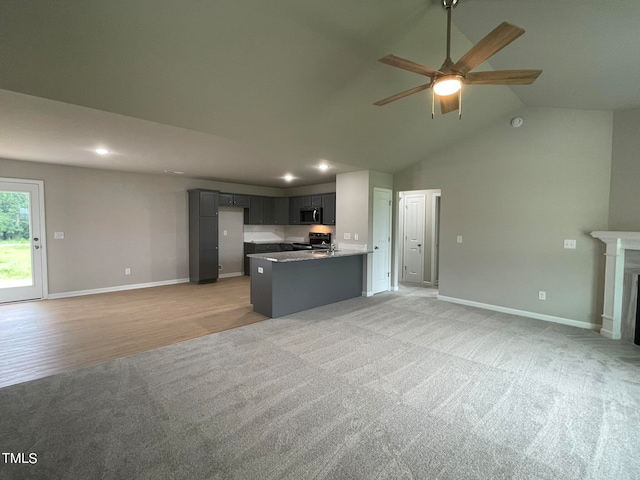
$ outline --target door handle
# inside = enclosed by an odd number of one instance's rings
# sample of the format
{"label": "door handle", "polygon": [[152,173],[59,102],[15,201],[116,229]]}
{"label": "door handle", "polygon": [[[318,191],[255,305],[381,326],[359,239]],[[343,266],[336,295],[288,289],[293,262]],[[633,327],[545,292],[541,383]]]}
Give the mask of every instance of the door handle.
{"label": "door handle", "polygon": [[378,246],[374,246],[374,250],[375,248],[376,250],[380,248]]}
{"label": "door handle", "polygon": [[34,245],[35,250],[36,249],[40,249],[40,246],[38,245]]}
{"label": "door handle", "polygon": [[423,245],[421,244],[417,244],[418,247],[421,247]]}
{"label": "door handle", "polygon": [[317,222],[318,220],[317,216],[318,212],[317,208],[316,210],[315,208],[313,211],[313,218],[314,222]]}

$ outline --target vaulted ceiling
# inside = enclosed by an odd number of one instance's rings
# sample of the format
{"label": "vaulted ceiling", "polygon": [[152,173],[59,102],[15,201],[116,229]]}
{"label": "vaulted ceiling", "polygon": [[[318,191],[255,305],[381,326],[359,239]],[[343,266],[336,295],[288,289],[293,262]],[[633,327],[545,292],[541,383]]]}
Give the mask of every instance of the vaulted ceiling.
{"label": "vaulted ceiling", "polygon": [[[372,102],[425,82],[424,77],[377,63],[378,58],[391,53],[437,68],[445,57],[446,15],[436,0],[180,0],[33,0],[26,2],[3,2],[0,8],[0,157],[141,172],[183,171],[187,176],[280,187],[332,181],[336,173],[366,168],[393,173],[481,130],[488,122],[507,116],[524,105],[606,110],[640,107],[640,32],[640,2],[620,0],[462,0],[453,12],[452,55],[454,61],[503,20],[523,27],[527,33],[475,70],[541,68],[544,72],[532,86],[472,86],[464,90],[462,121],[453,113],[431,119],[431,94],[421,93],[378,108]],[[315,168],[323,158],[333,167],[325,174]],[[92,150],[102,145],[112,153],[99,157]],[[282,180],[285,172],[298,177],[289,185]]]}

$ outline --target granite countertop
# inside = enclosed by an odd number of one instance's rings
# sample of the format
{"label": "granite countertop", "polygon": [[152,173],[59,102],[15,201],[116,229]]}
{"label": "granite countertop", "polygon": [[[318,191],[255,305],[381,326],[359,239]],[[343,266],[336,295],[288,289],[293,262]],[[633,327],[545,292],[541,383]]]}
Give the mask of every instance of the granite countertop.
{"label": "granite countertop", "polygon": [[248,240],[250,241],[246,241],[243,243],[260,244],[280,244],[284,243],[285,244],[290,244],[294,242],[283,240]]}
{"label": "granite countertop", "polygon": [[320,260],[330,258],[334,258],[359,255],[364,255],[374,252],[370,251],[352,250],[338,250],[331,252],[324,250],[307,251],[305,250],[297,251],[275,252],[251,254],[247,255],[249,257],[262,259],[277,263],[284,262],[288,262],[314,260]]}

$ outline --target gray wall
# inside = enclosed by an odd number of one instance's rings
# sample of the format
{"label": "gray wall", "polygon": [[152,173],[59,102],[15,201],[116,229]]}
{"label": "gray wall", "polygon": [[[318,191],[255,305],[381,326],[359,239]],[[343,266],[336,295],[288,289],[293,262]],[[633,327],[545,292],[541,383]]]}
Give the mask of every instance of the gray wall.
{"label": "gray wall", "polygon": [[317,194],[328,193],[332,193],[336,191],[336,185],[335,181],[330,183],[325,183],[321,184],[298,187],[293,187],[284,189],[284,196],[297,196]]}
{"label": "gray wall", "polygon": [[609,229],[615,231],[640,231],[640,108],[635,108],[614,113],[614,120],[611,179],[609,214]]}
{"label": "gray wall", "polygon": [[[44,180],[49,293],[53,294],[126,285],[188,278],[188,203],[186,191],[190,188],[208,188],[240,193],[283,196],[281,189],[191,179],[173,176],[137,174],[0,159],[0,177]],[[64,240],[54,240],[53,231],[65,231]],[[131,267],[131,275],[125,277],[124,270]]]}
{"label": "gray wall", "polygon": [[[352,245],[366,245],[368,242],[369,222],[369,207],[367,200],[369,197],[369,170],[363,170],[354,172],[339,174],[336,179],[336,239],[337,243],[347,246]],[[344,239],[344,233],[350,233],[352,239]],[[354,235],[358,233],[358,240],[355,240]]]}
{"label": "gray wall", "polygon": [[227,275],[240,274],[244,273],[244,215],[244,209],[236,207],[219,207],[219,264],[222,268],[218,271],[221,277]]}
{"label": "gray wall", "polygon": [[[487,126],[485,131],[394,176],[396,191],[434,189],[442,189],[440,244],[440,294],[460,299],[591,323],[600,323],[603,267],[602,244],[589,236],[589,231],[607,229],[612,137],[612,113],[543,108],[525,108],[515,113],[525,117],[524,125],[516,130],[510,126],[508,117]],[[563,239],[576,239],[578,248],[574,250],[563,249]],[[538,290],[547,291],[547,301],[538,300]],[[463,244],[456,243],[456,235],[463,235]]]}

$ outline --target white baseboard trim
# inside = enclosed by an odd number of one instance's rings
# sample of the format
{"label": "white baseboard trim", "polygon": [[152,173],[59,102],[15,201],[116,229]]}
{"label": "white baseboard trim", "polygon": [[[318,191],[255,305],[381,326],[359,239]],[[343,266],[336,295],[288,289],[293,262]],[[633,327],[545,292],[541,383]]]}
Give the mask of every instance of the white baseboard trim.
{"label": "white baseboard trim", "polygon": [[154,282],[135,284],[125,285],[110,287],[77,291],[66,292],[51,294],[49,294],[48,299],[53,299],[64,298],[113,292],[145,288],[167,285],[170,285],[189,282],[189,278],[184,278],[182,279],[177,279]]}
{"label": "white baseboard trim", "polygon": [[599,332],[601,335],[607,338],[615,340],[620,340],[621,338],[621,334],[614,335],[611,331],[604,328],[601,328]]}
{"label": "white baseboard trim", "polygon": [[596,330],[601,329],[601,325],[591,323],[543,314],[504,307],[488,304],[466,300],[453,297],[438,295],[437,299],[449,302],[489,310],[521,316],[550,322],[572,326],[585,329]]}
{"label": "white baseboard trim", "polygon": [[244,275],[244,273],[242,272],[232,272],[234,273],[229,273],[219,274],[219,277],[217,278],[221,278],[240,277]]}
{"label": "white baseboard trim", "polygon": [[362,294],[362,296],[366,297],[370,297],[374,295],[375,294],[371,291],[363,291]]}

